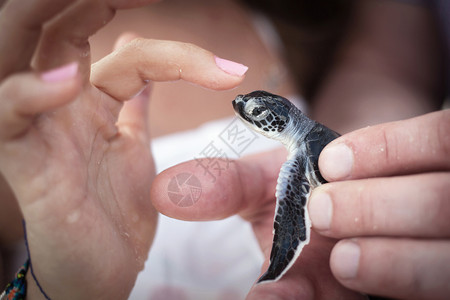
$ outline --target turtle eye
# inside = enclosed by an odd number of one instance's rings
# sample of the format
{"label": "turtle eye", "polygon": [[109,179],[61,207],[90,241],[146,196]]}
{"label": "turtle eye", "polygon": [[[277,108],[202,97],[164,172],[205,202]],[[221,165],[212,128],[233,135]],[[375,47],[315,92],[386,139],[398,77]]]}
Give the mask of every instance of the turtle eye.
{"label": "turtle eye", "polygon": [[260,106],[254,108],[251,113],[253,117],[254,117],[259,120],[263,119],[264,118],[268,115],[268,111],[267,108]]}
{"label": "turtle eye", "polygon": [[264,107],[257,107],[253,109],[252,114],[252,115],[256,117],[257,116],[258,116],[267,109],[263,108]]}

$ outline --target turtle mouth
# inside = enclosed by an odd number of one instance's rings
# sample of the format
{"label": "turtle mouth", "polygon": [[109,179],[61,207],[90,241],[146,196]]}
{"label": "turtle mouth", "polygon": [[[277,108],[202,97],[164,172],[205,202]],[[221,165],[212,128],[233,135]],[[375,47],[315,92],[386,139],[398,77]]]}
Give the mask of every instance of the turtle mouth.
{"label": "turtle mouth", "polygon": [[252,123],[252,120],[247,117],[245,113],[245,106],[246,102],[240,97],[239,96],[234,100],[232,102],[233,108],[237,116],[243,120],[248,121],[246,122]]}
{"label": "turtle mouth", "polygon": [[246,115],[244,113],[245,102],[240,98],[236,98],[236,99],[232,101],[233,108],[235,112],[241,116],[242,116]]}
{"label": "turtle mouth", "polygon": [[[240,105],[235,101],[237,100],[233,100],[233,102],[230,102],[233,104],[233,108],[235,112],[239,112],[240,107],[242,107],[242,105]],[[241,103],[243,102],[238,102]]]}

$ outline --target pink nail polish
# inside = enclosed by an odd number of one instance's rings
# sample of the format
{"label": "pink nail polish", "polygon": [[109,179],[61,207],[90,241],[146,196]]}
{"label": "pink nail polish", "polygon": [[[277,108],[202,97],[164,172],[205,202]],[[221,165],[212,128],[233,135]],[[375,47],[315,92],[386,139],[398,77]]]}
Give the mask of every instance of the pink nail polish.
{"label": "pink nail polish", "polygon": [[214,56],[215,60],[217,66],[225,72],[231,75],[239,76],[243,76],[246,72],[248,69],[248,67],[242,64],[238,63],[228,60],[220,58],[216,56]]}
{"label": "pink nail polish", "polygon": [[40,76],[43,81],[50,82],[57,82],[67,80],[72,78],[75,77],[78,71],[78,62],[75,62],[68,64],[55,69],[50,70],[43,73]]}

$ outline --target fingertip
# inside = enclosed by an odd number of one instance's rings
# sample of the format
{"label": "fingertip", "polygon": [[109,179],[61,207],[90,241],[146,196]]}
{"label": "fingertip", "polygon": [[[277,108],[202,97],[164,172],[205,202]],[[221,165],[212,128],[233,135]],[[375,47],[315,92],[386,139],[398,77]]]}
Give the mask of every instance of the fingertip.
{"label": "fingertip", "polygon": [[212,53],[193,44],[170,41],[157,40],[138,38],[132,34],[127,34],[117,43],[124,46],[92,65],[91,83],[111,96],[119,100],[126,100],[135,95],[148,81],[175,81],[181,79],[214,90],[225,90],[237,87],[244,79],[247,66],[217,57]]}
{"label": "fingertip", "polygon": [[331,226],[331,222],[333,213],[333,205],[331,197],[323,187],[319,186],[313,190],[310,197],[308,206],[309,214],[313,228],[318,231],[322,233],[330,230]]}
{"label": "fingertip", "polygon": [[240,63],[214,56],[214,59],[217,66],[219,68],[226,73],[232,75],[240,77],[244,76],[248,69],[248,67]]}
{"label": "fingertip", "polygon": [[[213,158],[195,159],[175,166],[165,170],[159,174],[154,181],[151,188],[151,196],[154,206],[162,213],[171,217],[187,220],[213,220],[222,219],[237,214],[248,220],[263,212],[273,214],[275,188],[277,180],[278,171],[285,158],[286,150],[282,147],[277,149],[253,155],[237,160],[226,158]],[[185,197],[188,193],[191,196]]]}
{"label": "fingertip", "polygon": [[[27,102],[17,106],[33,114],[45,112],[56,108],[66,104],[74,100],[79,93],[82,87],[82,79],[79,70],[79,65],[77,61],[57,68],[37,74],[26,75],[20,79],[18,77],[16,81],[17,86],[22,86],[21,92],[17,93],[17,97],[22,99]],[[28,89],[23,89],[24,85]]]}
{"label": "fingertip", "polygon": [[67,64],[57,68],[43,72],[40,75],[41,80],[42,80],[49,83],[53,83],[67,81],[75,78],[78,72],[79,65],[78,62],[74,62]]}
{"label": "fingertip", "polygon": [[449,166],[447,140],[450,120],[448,111],[438,111],[410,119],[380,124],[364,128],[348,133],[332,142],[324,148],[319,159],[319,167],[323,177],[329,181],[390,176],[448,170]]}
{"label": "fingertip", "polygon": [[[234,88],[240,85],[245,78],[248,67],[240,63],[218,57],[212,53],[208,53],[211,57],[206,64],[202,67],[202,58],[198,58],[198,66],[187,66],[189,72],[186,74],[182,74],[182,78],[188,81],[190,81],[207,88],[220,91]],[[200,68],[205,68],[204,71],[200,72]],[[193,77],[197,75],[197,78]]]}
{"label": "fingertip", "polygon": [[62,106],[74,100],[79,92],[82,85],[81,78],[76,71],[77,67],[72,64],[43,73],[22,73],[13,75],[4,80],[0,86],[0,103],[2,108],[0,111],[0,121],[2,121],[2,136],[9,138],[14,137],[23,133],[28,127],[36,115],[47,112]]}
{"label": "fingertip", "polygon": [[45,98],[45,100],[40,101],[36,99],[33,103],[36,107],[36,113],[44,112],[58,107],[68,103],[75,99],[82,87],[82,79],[79,70],[79,62],[73,62],[48,71],[43,72],[38,75],[40,82],[31,85],[33,88],[28,92],[34,94],[36,98],[41,99]]}
{"label": "fingertip", "polygon": [[351,175],[354,163],[354,155],[352,149],[348,145],[343,142],[338,143],[332,143],[325,147],[321,153],[319,159],[319,168],[321,173],[323,177],[329,181],[343,180],[349,178]]}
{"label": "fingertip", "polygon": [[339,241],[332,251],[330,259],[330,266],[333,274],[341,284],[351,289],[368,294],[374,294],[391,298],[400,299],[447,299],[450,290],[447,279],[450,272],[448,265],[450,245],[440,240],[432,240],[397,238],[386,238],[380,237],[366,238],[362,237],[356,239]]}
{"label": "fingertip", "polygon": [[361,250],[359,244],[354,240],[341,240],[336,244],[331,253],[330,258],[330,267],[334,276],[341,281],[346,281],[355,279],[357,276],[359,268],[361,254]]}
{"label": "fingertip", "polygon": [[203,167],[206,163],[206,159],[198,159],[179,164],[164,171],[157,175],[151,186],[151,199],[156,209],[163,214],[177,219],[197,221],[222,219],[230,216],[236,213],[240,209],[238,199],[230,197],[237,190],[224,171],[221,176],[212,177],[210,173],[205,171]]}
{"label": "fingertip", "polygon": [[206,88],[219,91],[232,89],[241,84],[245,77],[248,67],[240,63],[218,57],[211,52],[201,48],[193,44],[189,44],[169,42],[167,46],[169,47],[169,51],[179,61],[177,65],[179,67],[176,71],[172,66],[168,66],[178,73],[178,78]]}

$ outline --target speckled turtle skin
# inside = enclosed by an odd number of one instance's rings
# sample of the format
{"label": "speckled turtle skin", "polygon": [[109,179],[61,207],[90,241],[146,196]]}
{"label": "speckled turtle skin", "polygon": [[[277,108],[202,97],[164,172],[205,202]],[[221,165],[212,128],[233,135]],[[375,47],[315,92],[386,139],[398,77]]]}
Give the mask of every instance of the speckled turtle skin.
{"label": "speckled turtle skin", "polygon": [[321,124],[310,119],[286,98],[263,91],[255,91],[245,95],[238,95],[232,103],[237,116],[248,126],[253,130],[283,143],[289,152],[287,160],[282,166],[279,175],[276,190],[276,197],[277,201],[274,222],[274,235],[268,270],[259,278],[258,283],[276,281],[281,278],[294,263],[300,254],[304,246],[309,243],[311,225],[307,209],[307,204],[310,193],[314,188],[326,182],[321,175],[318,168],[318,162],[319,154],[326,145],[340,135]]}

